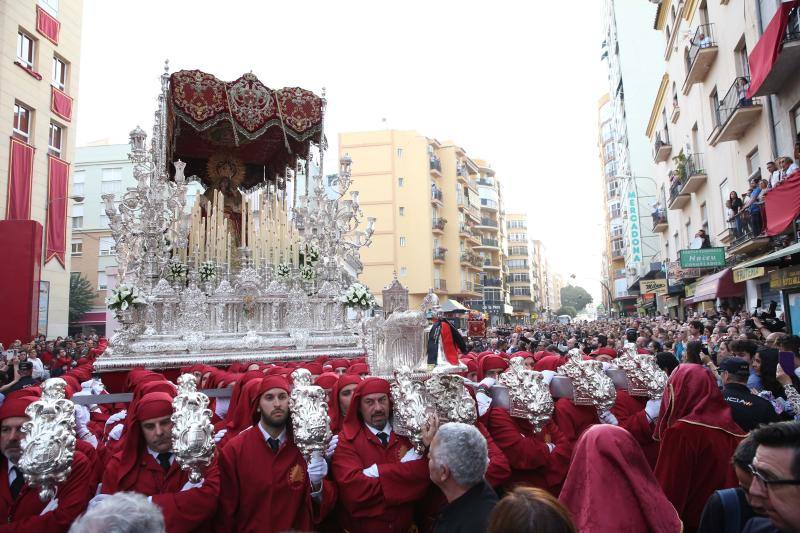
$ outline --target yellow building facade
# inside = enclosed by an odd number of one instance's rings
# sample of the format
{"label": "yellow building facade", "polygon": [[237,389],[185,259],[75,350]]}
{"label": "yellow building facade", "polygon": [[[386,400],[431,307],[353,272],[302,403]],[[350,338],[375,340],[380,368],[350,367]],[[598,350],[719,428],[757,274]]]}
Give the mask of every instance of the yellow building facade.
{"label": "yellow building facade", "polygon": [[532,313],[539,311],[534,304],[533,280],[534,260],[534,254],[529,242],[527,214],[518,213],[506,213],[505,217],[507,241],[507,259],[506,264],[508,268],[507,280],[509,288],[510,299],[513,310],[513,322],[517,324],[530,324]]}

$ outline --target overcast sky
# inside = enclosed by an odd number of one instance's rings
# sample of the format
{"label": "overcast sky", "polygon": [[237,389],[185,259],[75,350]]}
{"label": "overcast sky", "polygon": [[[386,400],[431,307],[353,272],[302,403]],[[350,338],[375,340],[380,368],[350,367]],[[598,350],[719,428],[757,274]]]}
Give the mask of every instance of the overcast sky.
{"label": "overcast sky", "polygon": [[187,0],[120,2],[84,0],[84,12],[77,139],[78,145],[104,140],[114,143],[127,142],[127,133],[138,124],[150,132],[163,63],[168,57],[171,70],[198,68],[229,81],[250,70],[269,87],[300,86],[318,93],[325,86],[327,93],[326,131],[334,160],[338,132],[389,128],[415,130],[426,136],[456,141],[472,157],[488,160],[504,183],[506,210],[528,212],[530,236],[545,241],[550,268],[567,277],[571,274],[598,299],[603,243],[602,181],[597,150],[597,101],[606,89],[605,69],[599,55],[602,38],[602,0],[581,0],[574,3],[446,0],[394,2],[318,1],[191,1]]}

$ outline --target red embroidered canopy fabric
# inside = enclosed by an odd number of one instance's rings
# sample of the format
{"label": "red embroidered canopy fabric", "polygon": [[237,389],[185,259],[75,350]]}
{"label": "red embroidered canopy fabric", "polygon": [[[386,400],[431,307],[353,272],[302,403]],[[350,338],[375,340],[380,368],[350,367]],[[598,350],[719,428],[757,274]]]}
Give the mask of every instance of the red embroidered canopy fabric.
{"label": "red embroidered canopy fabric", "polygon": [[45,264],[55,257],[65,267],[67,204],[67,193],[69,170],[69,163],[49,154],[48,159],[48,174],[49,178],[48,191],[48,203],[46,229],[46,249]]}
{"label": "red embroidered canopy fabric", "polygon": [[25,220],[30,219],[31,198],[32,190],[34,148],[19,139],[11,138],[9,168],[8,194],[6,212],[6,220]]}
{"label": "red embroidered canopy fabric", "polygon": [[168,125],[172,146],[171,160],[182,158],[187,164],[186,174],[206,178],[206,161],[213,155],[223,152],[241,160],[247,168],[246,177],[241,185],[246,188],[283,173],[287,166],[293,167],[298,158],[306,158],[311,142],[319,143],[322,139],[323,100],[310,91],[297,87],[270,90],[250,72],[231,82],[223,82],[210,74],[195,70],[173,72],[170,79],[170,99]]}
{"label": "red embroidered canopy fabric", "polygon": [[37,24],[36,22],[37,31],[43,35],[49,40],[55,44],[58,44],[60,25],[59,21],[42,9],[41,7],[37,6]]}
{"label": "red embroidered canopy fabric", "polygon": [[73,100],[65,93],[55,87],[51,86],[51,111],[61,118],[67,121],[71,121],[71,117]]}
{"label": "red embroidered canopy fabric", "polygon": [[783,37],[787,28],[789,12],[795,7],[800,6],[800,0],[796,0],[782,3],[774,16],[765,29],[763,34],[749,56],[751,79],[747,95],[748,99],[754,97],[774,65],[783,44]]}
{"label": "red embroidered canopy fabric", "polygon": [[778,235],[787,229],[800,214],[800,170],[790,176],[765,195],[766,232],[768,236],[774,236]]}

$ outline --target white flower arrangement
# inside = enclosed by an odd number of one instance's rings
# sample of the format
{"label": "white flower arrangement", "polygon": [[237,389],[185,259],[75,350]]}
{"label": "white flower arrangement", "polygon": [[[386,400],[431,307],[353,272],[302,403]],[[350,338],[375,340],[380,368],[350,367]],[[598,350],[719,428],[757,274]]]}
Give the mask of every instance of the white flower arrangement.
{"label": "white flower arrangement", "polygon": [[366,311],[376,305],[376,300],[367,287],[360,283],[353,283],[345,292],[341,299],[342,303],[349,307],[358,308]]}
{"label": "white flower arrangement", "polygon": [[289,279],[291,273],[291,269],[287,263],[278,263],[275,268],[275,275],[280,279],[285,280]]}
{"label": "white flower arrangement", "polygon": [[314,266],[319,261],[320,257],[320,253],[318,249],[315,245],[311,244],[307,244],[305,248],[304,257],[304,263],[307,265]]}
{"label": "white flower arrangement", "polygon": [[118,310],[122,311],[126,310],[130,307],[147,303],[145,299],[142,295],[138,288],[129,286],[122,284],[112,290],[111,296],[107,297],[105,301],[108,308],[112,310]]}
{"label": "white flower arrangement", "polygon": [[176,260],[172,260],[168,265],[168,278],[172,281],[180,281],[185,279],[188,269],[186,265]]}
{"label": "white flower arrangement", "polygon": [[199,270],[199,277],[202,282],[206,282],[214,279],[216,275],[216,267],[214,261],[206,261],[201,264]]}
{"label": "white flower arrangement", "polygon": [[307,264],[300,267],[300,271],[301,277],[304,281],[310,281],[314,280],[315,276],[315,269],[311,264]]}

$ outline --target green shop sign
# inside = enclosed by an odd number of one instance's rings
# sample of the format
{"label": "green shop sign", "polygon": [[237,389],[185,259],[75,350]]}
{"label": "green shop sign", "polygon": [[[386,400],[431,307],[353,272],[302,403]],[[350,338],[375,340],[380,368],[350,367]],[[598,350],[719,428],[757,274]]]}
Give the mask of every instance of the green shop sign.
{"label": "green shop sign", "polygon": [[690,249],[684,249],[679,251],[679,260],[681,268],[706,268],[723,267],[726,263],[724,247],[711,247],[713,248]]}

